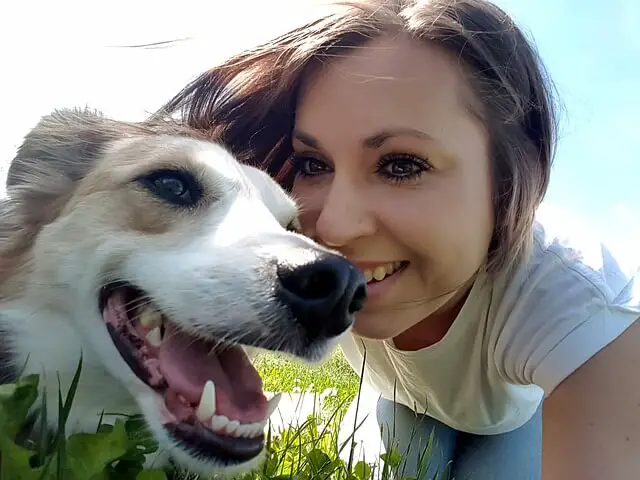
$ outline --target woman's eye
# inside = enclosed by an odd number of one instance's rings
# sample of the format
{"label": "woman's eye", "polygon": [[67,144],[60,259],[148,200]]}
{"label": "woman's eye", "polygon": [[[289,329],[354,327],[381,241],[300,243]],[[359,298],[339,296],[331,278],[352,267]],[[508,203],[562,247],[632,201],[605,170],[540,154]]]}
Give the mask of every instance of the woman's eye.
{"label": "woman's eye", "polygon": [[302,176],[314,176],[328,172],[329,170],[328,166],[325,163],[318,159],[310,157],[294,156],[292,160],[294,168],[296,174]]}
{"label": "woman's eye", "polygon": [[391,180],[396,181],[410,180],[419,178],[422,174],[432,169],[427,161],[412,155],[389,155],[382,158],[378,163],[377,168],[377,172],[382,175]]}
{"label": "woman's eye", "polygon": [[413,162],[405,160],[400,160],[391,162],[385,166],[386,172],[394,176],[409,176],[413,175],[424,170],[420,167]]}
{"label": "woman's eye", "polygon": [[304,166],[305,168],[305,172],[311,174],[321,173],[327,170],[326,169],[325,167],[322,163],[318,161],[313,159],[310,159],[305,162]]}

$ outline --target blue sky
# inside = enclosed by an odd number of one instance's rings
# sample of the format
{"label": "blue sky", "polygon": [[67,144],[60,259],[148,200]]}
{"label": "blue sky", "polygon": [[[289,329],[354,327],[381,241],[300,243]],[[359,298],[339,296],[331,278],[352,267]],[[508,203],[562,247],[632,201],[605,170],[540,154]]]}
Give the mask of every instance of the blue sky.
{"label": "blue sky", "polygon": [[[288,0],[219,2],[212,0],[184,0],[179,13],[173,2],[164,4],[151,0],[97,2],[90,5],[80,0],[57,0],[53,2],[13,2],[0,7],[0,18],[11,19],[0,32],[0,56],[4,62],[2,83],[4,91],[0,156],[6,164],[23,136],[42,115],[57,107],[89,104],[114,117],[129,120],[142,119],[197,74],[232,52],[265,39],[313,14],[313,0]],[[558,90],[563,105],[560,142],[548,195],[540,215],[577,235],[597,234],[629,259],[640,260],[640,55],[640,3],[636,0],[496,0],[533,36]],[[184,37],[195,38],[172,49],[138,50],[111,48],[115,45],[146,43]]]}
{"label": "blue sky", "polygon": [[634,0],[594,1],[566,0],[561,1],[541,0],[533,1],[501,0],[497,3],[510,13],[533,34],[542,56],[559,91],[564,107],[560,142],[548,200],[589,216],[600,228],[607,228],[613,208],[622,206],[634,212],[636,221],[640,219],[640,118],[638,110],[640,106],[640,3]]}

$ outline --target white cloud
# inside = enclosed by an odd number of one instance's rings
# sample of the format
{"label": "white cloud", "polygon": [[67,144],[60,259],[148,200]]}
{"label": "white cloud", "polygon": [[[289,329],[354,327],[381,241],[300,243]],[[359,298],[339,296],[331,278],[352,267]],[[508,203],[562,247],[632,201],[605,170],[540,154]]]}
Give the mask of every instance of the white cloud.
{"label": "white cloud", "polygon": [[587,260],[600,258],[601,254],[599,247],[600,242],[604,243],[614,254],[625,271],[635,271],[640,265],[640,226],[639,215],[626,205],[620,204],[615,205],[610,209],[611,215],[604,221],[598,222],[564,206],[548,203],[543,203],[537,213],[537,218],[549,233],[561,239],[568,241],[584,250]]}

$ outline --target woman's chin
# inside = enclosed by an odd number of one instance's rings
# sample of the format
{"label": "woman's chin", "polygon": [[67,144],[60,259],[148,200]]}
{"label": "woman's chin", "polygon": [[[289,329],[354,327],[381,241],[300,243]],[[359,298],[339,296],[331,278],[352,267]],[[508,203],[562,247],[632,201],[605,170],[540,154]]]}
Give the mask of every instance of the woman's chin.
{"label": "woman's chin", "polygon": [[360,313],[356,317],[352,331],[353,334],[360,337],[373,340],[384,340],[392,338],[400,334],[405,329],[400,328],[396,325],[390,325],[396,328],[390,329],[390,328],[388,315],[377,314],[371,314]]}

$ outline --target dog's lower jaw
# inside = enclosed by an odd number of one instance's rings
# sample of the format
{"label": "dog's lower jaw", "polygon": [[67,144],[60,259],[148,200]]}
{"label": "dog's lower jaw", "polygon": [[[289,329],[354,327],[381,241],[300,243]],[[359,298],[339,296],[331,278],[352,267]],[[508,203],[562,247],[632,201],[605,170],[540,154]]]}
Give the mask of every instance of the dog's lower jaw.
{"label": "dog's lower jaw", "polygon": [[[162,469],[171,466],[179,471],[188,474],[198,473],[200,478],[204,478],[213,477],[220,478],[221,475],[228,476],[232,476],[236,474],[244,474],[259,467],[262,463],[265,457],[265,451],[253,458],[252,460],[231,466],[219,465],[212,466],[210,462],[193,461],[193,458],[186,455],[180,450],[173,451],[162,446],[156,451],[145,456],[144,469]],[[189,469],[185,468],[190,465]]]}
{"label": "dog's lower jaw", "polygon": [[174,461],[172,466],[179,471],[188,474],[197,473],[200,478],[218,478],[230,477],[240,474],[245,474],[261,466],[265,458],[264,448],[261,453],[249,461],[231,465],[215,464],[198,460],[185,454],[182,450],[168,451],[159,451],[151,456],[147,456],[147,460],[145,464],[145,468],[161,468],[170,465],[172,459]]}
{"label": "dog's lower jaw", "polygon": [[[191,474],[196,473],[204,478],[208,475],[229,476],[235,474],[245,473],[259,466],[264,459],[265,451],[264,447],[258,455],[247,461],[235,463],[225,463],[221,460],[207,459],[202,459],[197,456],[187,452],[184,448],[180,448],[178,444],[170,437],[159,416],[155,415],[150,415],[145,417],[149,430],[160,445],[158,452],[148,457],[145,465],[149,468],[161,468],[171,465],[173,467]],[[159,410],[158,404],[165,401],[157,395],[150,389],[137,397],[140,410],[144,412],[154,412]]]}

